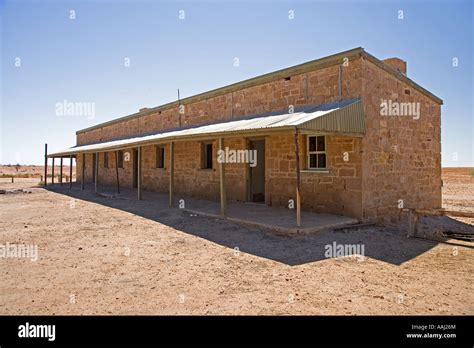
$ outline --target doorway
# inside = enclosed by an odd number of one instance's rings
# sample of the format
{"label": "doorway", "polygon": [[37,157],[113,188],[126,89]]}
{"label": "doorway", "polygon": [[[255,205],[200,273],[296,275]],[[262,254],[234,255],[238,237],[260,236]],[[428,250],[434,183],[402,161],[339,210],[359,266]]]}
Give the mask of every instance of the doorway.
{"label": "doorway", "polygon": [[132,186],[133,188],[137,188],[138,186],[138,179],[137,181],[138,175],[138,151],[139,150],[135,149],[133,151],[133,171],[132,182]]}
{"label": "doorway", "polygon": [[249,175],[248,200],[251,202],[265,203],[265,139],[259,139],[257,140],[249,140],[249,144],[248,149],[256,151],[256,161],[255,166],[249,166]]}

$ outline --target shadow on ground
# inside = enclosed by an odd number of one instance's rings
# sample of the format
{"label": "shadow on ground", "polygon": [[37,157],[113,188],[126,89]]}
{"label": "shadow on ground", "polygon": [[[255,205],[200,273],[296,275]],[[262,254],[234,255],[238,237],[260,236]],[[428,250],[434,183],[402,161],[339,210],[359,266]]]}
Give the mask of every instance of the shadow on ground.
{"label": "shadow on ground", "polygon": [[415,232],[415,236],[434,239],[441,241],[447,240],[449,236],[461,240],[472,241],[474,238],[474,226],[455,219],[449,216],[419,216],[417,227]]}
{"label": "shadow on ground", "polygon": [[[359,230],[350,230],[346,232],[321,232],[311,235],[296,236],[288,237],[261,231],[254,228],[245,227],[217,218],[211,218],[190,214],[176,208],[168,208],[168,195],[153,192],[143,191],[142,200],[138,201],[131,190],[122,190],[121,196],[110,196],[94,193],[92,185],[87,185],[85,190],[81,190],[77,184],[71,190],[68,185],[61,185],[47,186],[47,190],[81,200],[92,202],[131,213],[171,227],[175,229],[207,240],[232,249],[238,247],[241,252],[269,259],[292,266],[318,261],[322,261],[328,259],[325,255],[327,245],[351,245],[356,244],[364,246],[364,256],[393,264],[399,265],[424,253],[438,244],[434,242],[406,238],[406,234],[395,229],[380,227],[372,227]],[[114,188],[101,187],[99,192],[110,192]],[[207,223],[196,223],[196,219],[205,219]]]}

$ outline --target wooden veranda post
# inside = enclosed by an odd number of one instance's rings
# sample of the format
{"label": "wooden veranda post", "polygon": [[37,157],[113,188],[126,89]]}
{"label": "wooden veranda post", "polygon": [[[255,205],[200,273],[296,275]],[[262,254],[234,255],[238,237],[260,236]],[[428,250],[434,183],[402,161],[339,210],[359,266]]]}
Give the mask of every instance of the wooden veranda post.
{"label": "wooden veranda post", "polygon": [[[225,179],[225,164],[222,160],[219,164],[220,190],[221,215],[224,217],[226,214],[226,200]],[[224,147],[224,142],[223,138],[219,138],[219,150],[223,151]]]}
{"label": "wooden veranda post", "polygon": [[295,144],[296,166],[296,215],[297,227],[300,227],[301,223],[301,209],[300,188],[300,167],[299,146],[299,138],[298,131],[296,128],[295,133]]}
{"label": "wooden veranda post", "polygon": [[141,156],[141,146],[139,146],[137,151],[138,155],[137,162],[138,160],[137,167],[137,190],[138,200],[141,200],[142,198],[141,185]]}
{"label": "wooden veranda post", "polygon": [[62,186],[63,182],[63,158],[61,155],[60,160],[60,171],[59,182]]}
{"label": "wooden veranda post", "polygon": [[174,200],[173,196],[174,176],[174,142],[170,142],[170,165],[169,184],[169,206],[173,208],[173,200]]}
{"label": "wooden veranda post", "polygon": [[85,153],[82,153],[81,170],[81,190],[84,190],[85,182]]}
{"label": "wooden veranda post", "polygon": [[55,159],[53,156],[52,161],[52,183],[54,186],[54,169],[55,163],[54,165]]}
{"label": "wooden veranda post", "polygon": [[98,177],[99,157],[99,153],[96,153],[95,156],[95,176],[95,193],[99,192],[98,191]]}
{"label": "wooden veranda post", "polygon": [[48,163],[47,150],[48,146],[49,145],[45,144],[45,157],[44,174],[44,184],[46,187],[47,183],[47,177],[48,167]]}
{"label": "wooden veranda post", "polygon": [[74,156],[70,155],[70,163],[69,178],[70,179],[69,182],[69,187],[72,188],[72,169],[73,161],[73,157]]}
{"label": "wooden veranda post", "polygon": [[118,194],[120,194],[120,190],[119,177],[118,158],[118,151],[115,151],[115,159],[116,175],[117,191]]}

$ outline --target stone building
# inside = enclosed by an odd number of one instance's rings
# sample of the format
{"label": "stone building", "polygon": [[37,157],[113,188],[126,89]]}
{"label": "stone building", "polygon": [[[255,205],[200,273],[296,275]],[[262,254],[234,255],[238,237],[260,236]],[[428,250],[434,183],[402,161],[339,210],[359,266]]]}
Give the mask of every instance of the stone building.
{"label": "stone building", "polygon": [[[212,200],[229,200],[261,202],[271,206],[288,206],[289,200],[296,200],[301,209],[355,217],[362,221],[398,222],[401,216],[401,208],[434,209],[441,207],[441,168],[440,121],[442,100],[407,77],[407,64],[399,58],[380,60],[360,48],[343,52],[240,82],[156,107],[144,108],[133,114],[77,131],[77,143],[75,147],[48,155],[48,157],[76,156],[76,179],[84,183],[97,182],[103,185],[116,185],[118,179],[121,186],[163,192],[189,195]],[[257,160],[255,166],[230,160],[218,162],[218,149],[231,151],[256,150]]]}

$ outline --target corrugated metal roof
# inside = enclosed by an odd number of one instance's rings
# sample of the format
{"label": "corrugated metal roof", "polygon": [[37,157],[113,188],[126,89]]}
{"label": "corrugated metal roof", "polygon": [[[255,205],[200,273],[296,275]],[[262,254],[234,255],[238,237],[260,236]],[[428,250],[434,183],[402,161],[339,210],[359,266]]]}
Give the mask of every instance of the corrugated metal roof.
{"label": "corrugated metal roof", "polygon": [[362,101],[348,101],[347,103],[343,104],[330,112],[317,117],[313,117],[302,124],[298,125],[299,129],[328,132],[341,133],[361,134],[361,135],[365,134],[365,122]]}
{"label": "corrugated metal roof", "polygon": [[57,157],[86,152],[100,152],[127,148],[135,146],[173,141],[186,140],[205,136],[214,137],[244,135],[249,132],[256,131],[290,130],[297,128],[302,130],[318,132],[357,134],[361,135],[365,134],[364,116],[362,102],[356,99],[351,99],[333,103],[301,108],[292,113],[274,113],[255,116],[250,118],[199,126],[183,129],[173,130],[142,136],[87,145],[76,146],[66,150],[49,154],[48,157]]}

